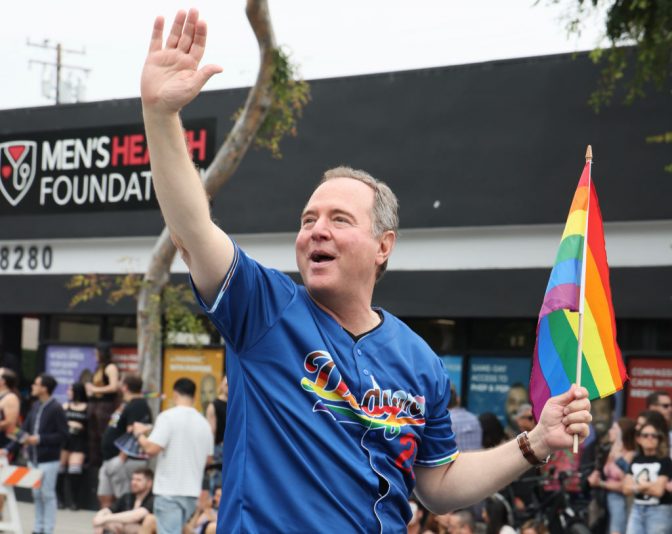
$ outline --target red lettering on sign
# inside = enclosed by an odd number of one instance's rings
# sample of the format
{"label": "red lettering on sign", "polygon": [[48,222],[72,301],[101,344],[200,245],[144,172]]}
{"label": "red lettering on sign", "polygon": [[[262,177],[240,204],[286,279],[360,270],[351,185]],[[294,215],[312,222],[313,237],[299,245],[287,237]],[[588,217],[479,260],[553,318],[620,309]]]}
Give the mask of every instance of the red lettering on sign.
{"label": "red lettering on sign", "polygon": [[[206,149],[207,133],[205,129],[201,129],[196,132],[193,130],[188,130],[185,134],[189,150],[190,157],[199,161],[205,161]],[[197,153],[195,159],[194,156],[195,152]]]}
{"label": "red lettering on sign", "polygon": [[146,165],[149,161],[149,152],[146,146],[144,134],[131,134],[133,135],[117,136],[112,136],[111,159],[111,164],[113,167],[135,165]]}

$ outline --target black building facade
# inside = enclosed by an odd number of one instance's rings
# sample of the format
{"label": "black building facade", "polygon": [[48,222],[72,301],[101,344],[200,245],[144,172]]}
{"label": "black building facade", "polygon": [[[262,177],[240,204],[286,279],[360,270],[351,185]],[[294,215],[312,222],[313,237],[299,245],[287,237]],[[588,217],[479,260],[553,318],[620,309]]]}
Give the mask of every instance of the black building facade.
{"label": "black building facade", "polygon": [[[663,170],[672,159],[667,145],[647,142],[647,137],[669,130],[672,102],[668,92],[654,93],[630,106],[615,104],[596,114],[586,104],[599,72],[586,56],[561,55],[312,81],[312,98],[299,125],[298,137],[282,141],[283,158],[278,160],[259,150],[250,150],[236,175],[213,200],[213,217],[261,262],[294,274],[293,241],[301,209],[324,170],[342,164],[364,169],[388,183],[400,198],[401,236],[388,271],[376,290],[374,301],[407,321],[441,354],[460,355],[464,372],[458,380],[465,388],[469,383],[469,361],[482,357],[511,357],[529,360],[534,345],[536,319],[574,191],[583,166],[586,146],[591,143],[595,154],[593,174],[603,214],[620,343],[626,358],[651,357],[665,366],[672,349],[672,177]],[[81,104],[0,111],[0,138],[3,191],[0,200],[0,340],[5,349],[25,356],[25,318],[36,319],[38,347],[51,342],[87,343],[102,337],[117,343],[134,343],[133,301],[110,307],[101,297],[71,310],[68,304],[72,293],[64,286],[74,273],[117,273],[142,269],[163,223],[152,192],[138,98]],[[232,125],[231,117],[244,102],[246,89],[205,92],[182,113],[197,163],[205,168]],[[173,278],[185,281],[184,267],[178,264]],[[667,382],[651,383],[654,388],[672,387],[672,373]]]}

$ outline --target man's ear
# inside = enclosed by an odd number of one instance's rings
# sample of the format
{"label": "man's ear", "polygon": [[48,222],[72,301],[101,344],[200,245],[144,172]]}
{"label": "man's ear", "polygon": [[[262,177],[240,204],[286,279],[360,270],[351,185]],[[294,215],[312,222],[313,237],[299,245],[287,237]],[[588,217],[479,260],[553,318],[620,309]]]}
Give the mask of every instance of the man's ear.
{"label": "man's ear", "polygon": [[396,235],[394,231],[389,230],[389,231],[384,232],[379,242],[379,246],[376,259],[376,264],[381,265],[387,261],[392,252],[396,242]]}

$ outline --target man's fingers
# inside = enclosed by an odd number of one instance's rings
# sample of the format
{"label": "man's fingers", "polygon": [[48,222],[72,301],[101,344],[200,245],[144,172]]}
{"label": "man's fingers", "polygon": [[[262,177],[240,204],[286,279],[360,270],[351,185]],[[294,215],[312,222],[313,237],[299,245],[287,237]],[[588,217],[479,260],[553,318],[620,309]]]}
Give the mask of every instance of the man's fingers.
{"label": "man's fingers", "polygon": [[208,64],[199,69],[197,73],[198,81],[199,86],[201,87],[214,75],[219,73],[223,71],[223,68],[221,66],[213,64]]}
{"label": "man's fingers", "polygon": [[592,420],[592,415],[587,411],[584,410],[571,413],[563,417],[562,423],[566,426],[576,423],[584,423],[589,424]]}
{"label": "man's fingers", "polygon": [[182,30],[187,16],[186,12],[182,10],[179,10],[176,15],[172,26],[166,42],[166,48],[176,48],[182,34]]}
{"label": "man's fingers", "polygon": [[583,410],[589,412],[591,406],[590,402],[586,397],[581,399],[573,400],[563,409],[563,413],[566,415],[573,412],[577,412]]}
{"label": "man's fingers", "polygon": [[567,432],[572,435],[578,435],[581,441],[586,438],[589,434],[589,427],[587,423],[575,423],[566,427]]}
{"label": "man's fingers", "polygon": [[164,21],[163,17],[158,16],[155,20],[150,41],[149,52],[161,50],[162,46],[162,38],[164,25]]}
{"label": "man's fingers", "polygon": [[183,28],[182,33],[177,44],[177,48],[186,53],[189,53],[191,47],[194,39],[194,34],[198,19],[198,10],[194,9],[190,9],[186,18],[186,21]]}
{"label": "man's fingers", "polygon": [[569,404],[572,400],[577,399],[588,398],[588,392],[586,388],[577,386],[573,384],[568,391],[554,397],[554,400],[561,405],[565,405]]}
{"label": "man's fingers", "polygon": [[206,43],[207,31],[207,23],[203,20],[198,20],[195,27],[195,31],[193,41],[191,48],[189,52],[192,57],[198,62],[202,59],[204,52]]}

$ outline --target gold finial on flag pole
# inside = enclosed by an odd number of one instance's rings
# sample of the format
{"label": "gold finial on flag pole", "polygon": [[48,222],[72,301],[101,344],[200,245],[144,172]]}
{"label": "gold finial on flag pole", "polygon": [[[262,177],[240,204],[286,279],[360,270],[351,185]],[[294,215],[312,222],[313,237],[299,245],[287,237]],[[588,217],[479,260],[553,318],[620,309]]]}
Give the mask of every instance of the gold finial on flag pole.
{"label": "gold finial on flag pole", "polygon": [[586,162],[592,161],[593,158],[592,147],[593,146],[589,145],[587,147],[585,156]]}

